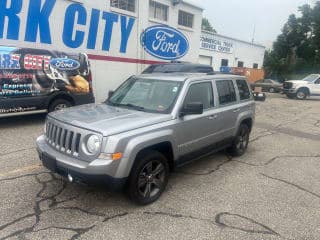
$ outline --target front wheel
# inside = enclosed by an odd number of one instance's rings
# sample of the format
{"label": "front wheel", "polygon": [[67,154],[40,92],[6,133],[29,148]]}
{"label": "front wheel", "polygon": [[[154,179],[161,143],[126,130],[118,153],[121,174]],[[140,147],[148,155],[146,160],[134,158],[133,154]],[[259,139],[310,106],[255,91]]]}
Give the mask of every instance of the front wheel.
{"label": "front wheel", "polygon": [[135,164],[134,165],[129,178],[128,187],[128,193],[131,200],[141,205],[146,205],[151,203],[157,200],[161,195],[165,189],[168,181],[169,171],[169,167],[167,159],[160,153],[156,151],[146,151],[140,154],[139,154]]}
{"label": "front wheel", "polygon": [[296,97],[298,100],[302,100],[306,99],[307,95],[306,91],[302,90],[299,90],[296,95]]}
{"label": "front wheel", "polygon": [[249,143],[250,131],[249,127],[245,124],[241,124],[239,128],[238,133],[232,145],[229,150],[230,150],[231,155],[236,157],[238,156],[242,156],[246,151]]}

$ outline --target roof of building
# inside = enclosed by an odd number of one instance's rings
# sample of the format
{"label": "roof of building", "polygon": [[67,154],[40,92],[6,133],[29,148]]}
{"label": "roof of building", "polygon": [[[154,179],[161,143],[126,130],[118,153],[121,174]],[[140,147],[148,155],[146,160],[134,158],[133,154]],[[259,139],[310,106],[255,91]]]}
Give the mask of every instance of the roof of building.
{"label": "roof of building", "polygon": [[241,42],[246,44],[256,46],[256,47],[267,48],[261,44],[256,43],[243,40],[232,37],[226,36],[227,35],[222,35],[217,33],[213,33],[208,31],[202,30],[202,33],[208,34],[219,37],[224,38],[235,41]]}
{"label": "roof of building", "polygon": [[195,7],[199,9],[203,10],[206,9],[202,6],[198,4],[198,1],[192,0],[182,0],[183,3],[189,5],[193,7]]}

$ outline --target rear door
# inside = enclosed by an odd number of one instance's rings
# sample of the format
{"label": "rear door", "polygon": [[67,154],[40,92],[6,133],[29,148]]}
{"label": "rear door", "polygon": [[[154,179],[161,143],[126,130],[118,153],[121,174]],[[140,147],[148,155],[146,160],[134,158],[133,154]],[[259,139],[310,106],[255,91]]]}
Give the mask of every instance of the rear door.
{"label": "rear door", "polygon": [[218,97],[219,111],[217,117],[216,124],[219,124],[219,130],[220,128],[219,134],[217,137],[219,141],[223,141],[231,139],[234,136],[236,125],[238,115],[241,109],[239,108],[234,80],[230,79],[223,80],[215,80],[216,89]]}

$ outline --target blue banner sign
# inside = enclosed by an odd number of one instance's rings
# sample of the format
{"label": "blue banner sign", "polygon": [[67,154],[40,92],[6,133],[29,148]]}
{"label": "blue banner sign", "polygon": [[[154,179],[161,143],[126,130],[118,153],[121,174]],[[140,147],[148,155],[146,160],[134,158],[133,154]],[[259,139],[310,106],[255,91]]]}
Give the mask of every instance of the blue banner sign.
{"label": "blue banner sign", "polygon": [[[80,47],[95,50],[109,51],[112,39],[116,38],[116,41],[119,42],[119,53],[126,53],[129,39],[135,22],[135,18],[97,9],[91,9],[85,8],[83,4],[73,3],[67,6],[64,12],[60,12],[62,8],[57,6],[60,2],[56,0],[0,0],[0,40],[3,39],[45,44],[60,44],[60,40],[66,47],[75,49]],[[51,23],[55,22],[53,18],[59,14],[63,19],[63,26],[52,26]],[[113,31],[114,26],[120,28],[120,35],[116,37]],[[98,36],[103,36],[103,40],[101,46],[97,46],[97,40]],[[59,37],[52,39],[53,34]],[[59,39],[59,42],[53,42],[54,39]],[[23,29],[24,33],[19,33]],[[10,66],[14,68],[18,66]]]}
{"label": "blue banner sign", "polygon": [[181,58],[187,54],[189,49],[189,43],[185,35],[179,31],[175,29],[168,26],[162,25],[153,26],[148,28],[142,33],[141,38],[141,43],[146,52],[150,54],[155,57],[166,60],[175,60]]}

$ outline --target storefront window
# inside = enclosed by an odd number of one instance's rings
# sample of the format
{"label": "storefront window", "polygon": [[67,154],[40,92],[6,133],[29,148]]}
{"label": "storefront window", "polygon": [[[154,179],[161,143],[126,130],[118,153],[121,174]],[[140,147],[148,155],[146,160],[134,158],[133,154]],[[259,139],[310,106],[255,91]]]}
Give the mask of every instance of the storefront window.
{"label": "storefront window", "polygon": [[241,68],[245,67],[244,66],[244,62],[240,61],[238,63],[238,67]]}
{"label": "storefront window", "polygon": [[179,25],[191,28],[193,28],[193,23],[194,15],[180,10],[179,12],[179,16],[178,23]]}
{"label": "storefront window", "polygon": [[112,0],[110,1],[111,7],[113,7],[118,8],[124,10],[132,12],[136,12],[135,11],[136,0]]}
{"label": "storefront window", "polygon": [[168,21],[168,6],[165,5],[152,0],[150,0],[149,17],[153,19],[156,19],[164,21]]}
{"label": "storefront window", "polygon": [[221,67],[228,67],[228,60],[226,59],[222,59],[221,62]]}

